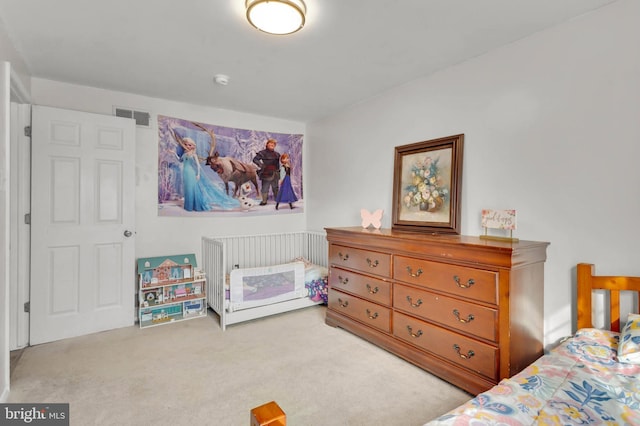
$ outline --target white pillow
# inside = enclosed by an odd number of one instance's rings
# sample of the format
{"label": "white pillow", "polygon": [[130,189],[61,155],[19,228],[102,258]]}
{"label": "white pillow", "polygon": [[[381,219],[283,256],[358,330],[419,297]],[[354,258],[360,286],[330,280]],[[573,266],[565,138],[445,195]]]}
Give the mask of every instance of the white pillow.
{"label": "white pillow", "polygon": [[625,325],[621,333],[618,348],[618,359],[620,363],[640,364],[640,314],[629,314]]}

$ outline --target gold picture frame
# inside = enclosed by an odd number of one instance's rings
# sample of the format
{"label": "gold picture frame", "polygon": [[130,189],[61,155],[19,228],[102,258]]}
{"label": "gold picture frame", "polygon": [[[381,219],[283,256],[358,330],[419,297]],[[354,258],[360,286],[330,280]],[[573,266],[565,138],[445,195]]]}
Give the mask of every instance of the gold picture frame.
{"label": "gold picture frame", "polygon": [[461,190],[464,134],[456,135],[395,147],[392,225],[393,230],[420,232],[439,234],[460,234]]}

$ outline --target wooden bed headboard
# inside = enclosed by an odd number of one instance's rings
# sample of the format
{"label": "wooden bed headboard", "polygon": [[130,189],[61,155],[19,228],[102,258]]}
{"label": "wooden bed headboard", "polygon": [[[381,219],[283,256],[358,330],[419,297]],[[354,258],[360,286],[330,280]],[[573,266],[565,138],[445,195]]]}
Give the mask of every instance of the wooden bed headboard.
{"label": "wooden bed headboard", "polygon": [[589,328],[593,327],[592,320],[592,294],[593,290],[605,290],[609,292],[610,315],[610,330],[620,332],[620,295],[621,291],[627,291],[636,292],[638,299],[638,305],[635,312],[640,312],[640,277],[618,276],[599,276],[595,275],[595,265],[586,263],[579,263],[577,267],[577,328]]}

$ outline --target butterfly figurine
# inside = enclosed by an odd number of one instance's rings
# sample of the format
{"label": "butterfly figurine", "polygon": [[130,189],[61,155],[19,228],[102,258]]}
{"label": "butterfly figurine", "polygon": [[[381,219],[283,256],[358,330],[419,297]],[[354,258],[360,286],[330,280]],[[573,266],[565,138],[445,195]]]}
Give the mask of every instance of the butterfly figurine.
{"label": "butterfly figurine", "polygon": [[371,213],[366,209],[361,209],[362,227],[367,228],[372,225],[375,229],[379,229],[381,226],[381,221],[383,214],[383,209],[378,209]]}

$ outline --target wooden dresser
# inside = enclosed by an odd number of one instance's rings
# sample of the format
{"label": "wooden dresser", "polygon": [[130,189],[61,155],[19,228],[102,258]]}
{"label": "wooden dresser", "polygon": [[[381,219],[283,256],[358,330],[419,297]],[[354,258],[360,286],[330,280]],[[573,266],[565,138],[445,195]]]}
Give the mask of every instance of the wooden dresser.
{"label": "wooden dresser", "polygon": [[513,243],[485,240],[475,237],[452,235],[432,235],[352,227],[348,228],[327,228],[330,267],[328,305],[325,323],[343,328],[383,348],[473,394],[480,393],[521,370],[543,354],[543,299],[544,265],[548,243],[528,241]]}

